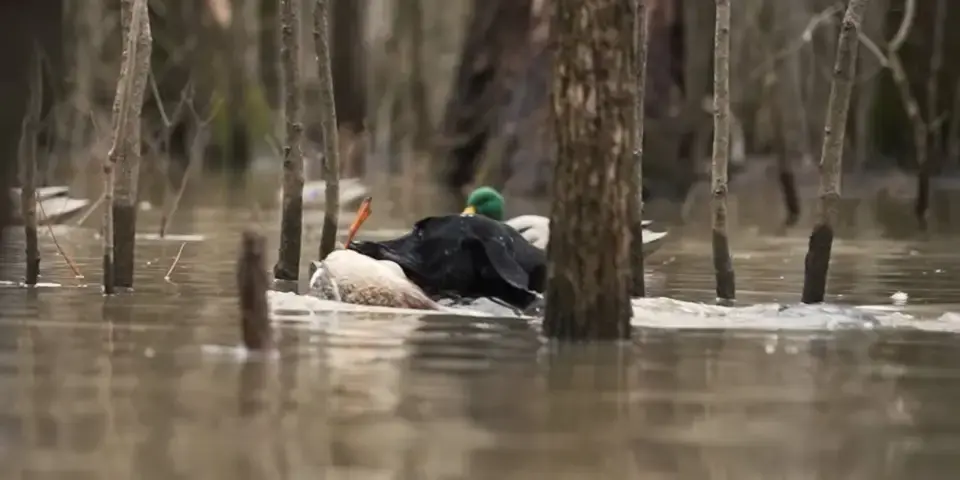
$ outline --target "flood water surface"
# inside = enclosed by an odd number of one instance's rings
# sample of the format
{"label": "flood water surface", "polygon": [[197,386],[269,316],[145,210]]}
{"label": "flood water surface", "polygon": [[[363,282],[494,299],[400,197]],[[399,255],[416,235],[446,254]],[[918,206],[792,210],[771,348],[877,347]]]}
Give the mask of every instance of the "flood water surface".
{"label": "flood water surface", "polygon": [[[524,319],[324,310],[282,295],[272,297],[287,312],[278,316],[279,355],[250,357],[239,351],[234,261],[246,213],[200,210],[182,231],[202,238],[139,240],[136,291],[105,298],[99,292],[99,248],[95,230],[58,227],[55,235],[85,278],[77,278],[58,254],[49,233],[42,237],[44,285],[30,290],[15,286],[23,267],[16,258],[4,267],[0,297],[0,478],[75,479],[155,478],[532,479],[640,478],[649,479],[952,479],[960,468],[960,315],[957,236],[928,239],[840,239],[835,247],[830,286],[835,309],[781,308],[770,303],[794,304],[800,293],[805,235],[768,235],[745,230],[733,239],[740,309],[727,310],[690,303],[713,301],[710,249],[703,235],[680,231],[648,261],[648,286],[654,299],[637,302],[634,339],[626,345],[564,347],[542,341],[536,323]],[[3,258],[21,254],[22,244],[12,243]],[[316,247],[316,232],[308,232],[308,251]],[[165,278],[182,246],[179,263]]]}

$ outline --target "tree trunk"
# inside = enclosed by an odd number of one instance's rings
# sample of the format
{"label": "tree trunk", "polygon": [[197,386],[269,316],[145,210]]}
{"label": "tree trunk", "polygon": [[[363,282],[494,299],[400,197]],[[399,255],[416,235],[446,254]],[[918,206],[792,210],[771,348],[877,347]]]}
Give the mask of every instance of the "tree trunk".
{"label": "tree trunk", "polygon": [[820,303],[824,300],[832,243],[834,235],[833,226],[837,218],[840,198],[842,158],[846,124],[854,80],[859,43],[858,36],[863,14],[869,0],[850,0],[844,16],[839,37],[826,118],[820,164],[820,186],[816,222],[810,237],[805,262],[804,282],[802,296],[802,303]]}
{"label": "tree trunk", "polygon": [[301,90],[299,86],[299,38],[297,34],[300,12],[300,0],[280,0],[281,10],[281,60],[284,96],[285,142],[283,149],[283,178],[281,232],[278,260],[274,268],[274,279],[295,282],[299,280],[299,265],[301,253],[302,223],[302,212],[303,208],[302,195],[304,181],[301,142],[302,125],[300,120],[301,112]]}
{"label": "tree trunk", "polygon": [[730,128],[729,60],[730,56],[730,0],[716,0],[716,13],[714,59],[714,133],[712,157],[712,244],[717,296],[719,300],[732,301],[735,297],[735,282],[727,232],[727,205]]}
{"label": "tree trunk", "polygon": [[331,0],[332,5],[330,29],[332,64],[336,66],[332,70],[336,107],[339,125],[357,134],[365,128],[366,100],[366,55],[364,31],[366,4],[365,0]]}
{"label": "tree trunk", "polygon": [[[857,89],[853,92],[852,104],[853,110],[853,153],[852,164],[848,170],[858,171],[867,165],[868,161],[877,156],[877,147],[874,135],[877,120],[875,117],[881,82],[875,80],[861,82],[857,85]],[[873,0],[872,6],[869,11],[865,11],[861,24],[861,31],[869,38],[874,39],[886,37],[885,22],[889,6],[889,0]],[[885,67],[880,64],[876,55],[858,55],[857,71],[866,76],[870,72],[881,72]]]}
{"label": "tree trunk", "polygon": [[38,244],[38,219],[36,191],[38,167],[38,137],[40,133],[42,118],[43,91],[44,85],[40,51],[36,48],[30,67],[30,92],[27,111],[23,123],[21,145],[19,154],[21,166],[21,200],[22,216],[24,224],[26,245],[26,261],[25,284],[29,286],[35,286],[39,278],[41,260]]}
{"label": "tree trunk", "polygon": [[473,181],[474,173],[492,135],[501,109],[509,98],[510,76],[517,66],[528,43],[531,20],[531,0],[474,0],[472,15],[464,41],[456,76],[445,110],[440,132],[442,137],[435,159],[434,168],[438,182],[446,187],[449,198],[443,199],[462,206],[463,201],[461,189]]}
{"label": "tree trunk", "polygon": [[322,260],[335,249],[337,230],[339,219],[339,192],[340,170],[339,147],[333,78],[331,68],[331,55],[329,37],[329,0],[317,0],[315,9],[313,33],[315,45],[315,52],[318,64],[319,89],[320,103],[319,110],[323,136],[323,179],[325,183],[325,205],[318,259]]}
{"label": "tree trunk", "polygon": [[632,243],[630,250],[632,279],[631,296],[645,297],[645,289],[643,245],[643,200],[642,195],[643,173],[643,155],[646,72],[649,23],[647,16],[646,0],[633,0],[634,11],[632,28],[633,32],[632,46],[633,50],[631,57],[633,68],[633,80],[636,86],[632,112],[633,148],[634,157],[631,165],[632,169],[625,177],[631,180],[631,191],[628,197],[628,203]]}
{"label": "tree trunk", "polygon": [[[780,62],[777,89],[779,100],[778,111],[780,115],[780,130],[783,142],[783,148],[779,156],[779,181],[787,214],[785,225],[790,226],[796,225],[800,215],[800,207],[795,178],[795,166],[804,162],[810,153],[809,136],[807,129],[805,107],[803,101],[800,80],[801,76],[800,59],[798,55],[790,55]],[[784,33],[781,37],[782,49],[802,36],[807,20],[797,13],[798,6],[789,2],[774,2],[774,8],[780,24],[784,26]]]}
{"label": "tree trunk", "polygon": [[554,196],[550,219],[551,230],[548,251],[548,279],[544,328],[549,337],[569,340],[629,338],[631,310],[629,292],[631,284],[630,258],[631,234],[626,198],[630,193],[631,180],[621,174],[632,169],[624,163],[632,163],[630,120],[633,111],[630,56],[632,9],[630,3],[616,0],[556,0],[552,30],[556,47],[553,69],[552,112],[557,151],[553,188]]}
{"label": "tree trunk", "polygon": [[362,134],[367,130],[368,59],[366,37],[366,22],[367,0],[332,0],[331,21],[330,25],[333,89],[339,131],[349,132],[340,139],[339,147],[344,154],[340,159],[344,177],[362,177],[366,171],[362,146],[365,140]]}
{"label": "tree trunk", "polygon": [[108,294],[114,286],[133,287],[135,247],[137,191],[140,161],[141,116],[152,51],[152,40],[146,0],[123,0],[122,7],[124,42],[123,65],[115,96],[113,121],[114,133],[113,143],[104,170],[108,185],[113,190],[107,193],[110,207],[105,222],[109,219],[111,233],[104,232],[104,236],[112,235],[111,250],[104,258],[104,268],[113,267],[112,277],[104,272],[104,287]]}

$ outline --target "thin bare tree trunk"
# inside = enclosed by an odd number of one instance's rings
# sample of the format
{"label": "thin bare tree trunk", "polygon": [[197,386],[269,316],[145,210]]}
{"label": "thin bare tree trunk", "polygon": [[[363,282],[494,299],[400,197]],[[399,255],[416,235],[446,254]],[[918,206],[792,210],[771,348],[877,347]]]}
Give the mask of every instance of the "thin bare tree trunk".
{"label": "thin bare tree trunk", "polygon": [[[95,78],[98,54],[102,51],[104,41],[103,26],[105,14],[102,0],[91,0],[82,4],[76,3],[72,5],[75,10],[73,17],[76,35],[72,63],[73,87],[71,93],[71,118],[68,125],[69,130],[63,158],[70,158],[69,155],[79,151],[87,140],[94,99]],[[84,171],[79,165],[75,165],[71,162],[71,171]]]}
{"label": "thin bare tree trunk", "polygon": [[[946,0],[936,0],[933,31],[932,48],[930,71],[927,81],[927,119],[940,125],[938,118],[940,114],[939,103],[939,95],[940,77],[943,65],[944,42],[946,17],[948,13]],[[938,155],[943,153],[943,144],[942,127],[938,126],[931,130],[930,149]]]}
{"label": "thin bare tree trunk", "polygon": [[237,265],[237,284],[241,317],[241,333],[244,346],[249,350],[263,350],[269,348],[272,343],[272,336],[267,297],[268,280],[265,265],[265,240],[261,234],[248,230],[243,232],[241,243],[241,251]]}
{"label": "thin bare tree trunk", "polygon": [[903,18],[896,34],[887,47],[887,63],[898,91],[912,129],[915,147],[915,156],[918,169],[917,178],[917,196],[915,202],[915,214],[921,229],[926,229],[926,214],[929,203],[928,128],[917,101],[910,88],[910,84],[899,56],[899,50],[905,42],[912,28],[913,22],[916,16],[916,0],[906,0]]}
{"label": "thin bare tree trunk", "polygon": [[802,303],[820,303],[824,301],[828,271],[841,190],[841,172],[846,122],[853,89],[859,41],[858,36],[862,18],[869,0],[850,0],[844,16],[837,44],[837,50],[826,117],[820,164],[820,183],[816,222],[810,237],[806,256]]}
{"label": "thin bare tree trunk", "polygon": [[551,95],[551,111],[557,148],[548,247],[548,272],[544,329],[547,336],[564,340],[588,340],[628,338],[630,333],[630,254],[631,240],[629,210],[623,198],[631,194],[630,180],[622,174],[633,170],[630,128],[633,107],[623,101],[634,86],[631,82],[633,62],[630,57],[632,9],[629,3],[618,0],[556,0],[551,32],[557,45],[553,63],[553,81]]}
{"label": "thin bare tree trunk", "polygon": [[329,0],[317,0],[314,16],[314,39],[318,65],[319,80],[320,114],[323,136],[323,179],[325,183],[325,208],[318,259],[322,260],[335,249],[340,206],[339,201],[340,162],[336,107],[333,88],[329,27]]}
{"label": "thin bare tree trunk", "polygon": [[33,53],[30,65],[30,94],[24,119],[20,147],[21,193],[21,214],[24,223],[26,246],[26,261],[25,284],[32,287],[38,283],[41,261],[38,244],[38,227],[36,190],[38,163],[38,136],[40,128],[42,109],[43,74],[39,47]]}
{"label": "thin bare tree trunk", "polygon": [[[794,167],[810,156],[809,137],[800,81],[801,75],[799,55],[791,55],[780,63],[777,87],[780,101],[778,108],[784,148],[779,157],[779,181],[787,216],[785,222],[787,226],[794,226],[800,218],[800,206],[796,184]],[[774,2],[774,7],[782,24],[785,26],[784,45],[802,36],[806,22],[796,14],[796,9],[803,7],[789,2]]]}
{"label": "thin bare tree trunk", "polygon": [[[125,32],[125,44],[122,67],[114,103],[113,142],[104,166],[106,201],[103,230],[103,285],[105,294],[113,293],[115,285],[131,287],[133,279],[136,209],[136,184],[140,157],[140,118],[149,68],[152,43],[146,0],[124,0],[122,4],[124,18],[128,26]],[[118,168],[119,175],[115,178],[114,170]]]}
{"label": "thin bare tree trunk", "polygon": [[238,43],[242,45],[243,51],[241,51],[243,70],[246,77],[245,82],[249,85],[255,85],[260,88],[260,72],[261,0],[242,0],[241,13],[243,17],[237,20],[241,23],[237,33],[241,35]]}
{"label": "thin bare tree trunk", "polygon": [[947,155],[950,160],[954,162],[960,162],[960,79],[958,79],[954,87],[954,97],[952,113],[947,136]]}
{"label": "thin bare tree trunk", "polygon": [[283,194],[279,255],[274,270],[274,279],[295,282],[299,280],[299,265],[301,253],[302,223],[303,157],[301,145],[302,128],[301,119],[301,98],[299,84],[299,39],[297,32],[300,14],[300,0],[280,0],[281,44],[280,53],[284,96],[285,142],[283,150]]}
{"label": "thin bare tree trunk", "polygon": [[644,297],[646,293],[645,288],[643,245],[643,200],[642,196],[643,178],[643,145],[644,137],[646,72],[649,25],[647,14],[646,0],[633,0],[634,16],[633,15],[632,61],[635,86],[632,123],[633,131],[633,158],[631,175],[632,187],[628,200],[628,205],[632,238],[630,254],[632,275],[631,296]]}
{"label": "thin bare tree trunk", "polygon": [[729,245],[727,230],[727,205],[730,128],[729,66],[730,48],[730,0],[716,0],[716,14],[714,56],[714,131],[712,157],[712,244],[717,296],[720,301],[733,301],[735,297],[735,280]]}
{"label": "thin bare tree trunk", "polygon": [[[874,157],[876,150],[875,139],[873,135],[875,103],[880,84],[880,77],[874,74],[870,79],[859,84],[852,99],[854,111],[853,116],[854,129],[853,150],[853,170],[857,171],[862,169],[867,163],[869,159]],[[867,38],[882,38],[884,33],[889,0],[872,0],[870,11],[865,11],[860,30]],[[861,76],[867,76],[870,69],[882,70],[885,66],[885,59],[867,55],[858,55],[857,70]]]}

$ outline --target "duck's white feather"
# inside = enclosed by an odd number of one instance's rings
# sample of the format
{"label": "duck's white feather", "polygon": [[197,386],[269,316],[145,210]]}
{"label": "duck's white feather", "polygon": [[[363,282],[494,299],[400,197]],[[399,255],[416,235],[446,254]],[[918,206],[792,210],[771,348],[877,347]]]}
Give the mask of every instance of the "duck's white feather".
{"label": "duck's white feather", "polygon": [[[528,214],[515,217],[504,222],[515,229],[529,242],[540,249],[545,250],[549,241],[549,218],[545,216]],[[655,232],[645,228],[643,231],[644,253],[647,255],[658,249],[663,239],[667,236],[667,232]],[[652,224],[652,220],[644,220],[641,224],[645,227]]]}

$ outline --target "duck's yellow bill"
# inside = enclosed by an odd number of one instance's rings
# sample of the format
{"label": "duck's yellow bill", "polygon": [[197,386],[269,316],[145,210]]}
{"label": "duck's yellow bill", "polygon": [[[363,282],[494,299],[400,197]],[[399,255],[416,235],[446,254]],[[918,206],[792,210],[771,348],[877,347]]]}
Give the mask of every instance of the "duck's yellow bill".
{"label": "duck's yellow bill", "polygon": [[463,210],[462,214],[471,214],[471,215],[476,213],[476,208],[473,206],[468,206]]}
{"label": "duck's yellow bill", "polygon": [[344,248],[348,247],[353,240],[358,231],[362,225],[369,217],[372,213],[372,209],[371,205],[372,201],[372,197],[366,197],[361,203],[360,207],[359,207],[355,218],[348,231],[348,235],[345,243]]}

